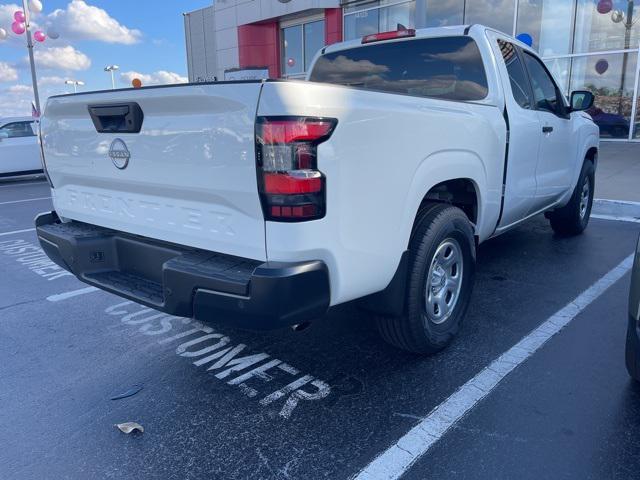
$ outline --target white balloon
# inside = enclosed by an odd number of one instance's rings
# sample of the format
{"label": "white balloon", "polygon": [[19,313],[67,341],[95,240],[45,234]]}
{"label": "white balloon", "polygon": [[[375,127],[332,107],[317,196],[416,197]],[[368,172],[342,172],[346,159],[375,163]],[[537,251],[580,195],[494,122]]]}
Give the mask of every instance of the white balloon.
{"label": "white balloon", "polygon": [[49,27],[47,31],[47,35],[49,38],[54,40],[59,38],[60,34],[52,27]]}
{"label": "white balloon", "polygon": [[43,9],[43,5],[41,1],[39,0],[29,0],[28,4],[29,8],[32,13],[40,13]]}
{"label": "white balloon", "polygon": [[7,31],[5,29],[1,28],[0,29],[0,40],[3,40],[7,38]]}

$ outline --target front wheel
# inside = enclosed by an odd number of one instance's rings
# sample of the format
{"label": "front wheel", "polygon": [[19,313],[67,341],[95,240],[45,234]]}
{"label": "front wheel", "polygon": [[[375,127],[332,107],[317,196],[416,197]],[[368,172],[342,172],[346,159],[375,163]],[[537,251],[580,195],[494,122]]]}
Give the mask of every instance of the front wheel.
{"label": "front wheel", "polygon": [[475,272],[475,243],[471,224],[462,210],[446,204],[429,204],[419,213],[409,246],[409,266],[404,315],[397,317],[377,317],[377,324],[382,337],[389,343],[404,350],[421,354],[432,354],[446,347],[458,332],[469,303]]}
{"label": "front wheel", "polygon": [[557,233],[563,235],[577,235],[582,233],[586,228],[589,222],[593,201],[595,185],[595,171],[593,163],[589,160],[585,160],[577,184],[570,200],[567,205],[547,214],[552,228]]}

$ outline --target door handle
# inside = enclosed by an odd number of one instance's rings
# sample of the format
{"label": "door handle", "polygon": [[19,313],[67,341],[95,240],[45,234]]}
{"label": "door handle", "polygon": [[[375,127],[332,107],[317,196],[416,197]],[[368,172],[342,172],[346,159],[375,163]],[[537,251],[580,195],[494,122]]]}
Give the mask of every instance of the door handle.
{"label": "door handle", "polygon": [[549,133],[553,132],[553,127],[551,126],[543,126],[542,128],[542,132],[545,133]]}

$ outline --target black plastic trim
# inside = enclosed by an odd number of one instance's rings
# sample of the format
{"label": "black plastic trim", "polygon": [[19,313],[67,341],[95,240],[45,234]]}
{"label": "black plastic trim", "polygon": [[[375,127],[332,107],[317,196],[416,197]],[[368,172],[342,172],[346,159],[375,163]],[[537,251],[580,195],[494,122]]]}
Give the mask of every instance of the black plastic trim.
{"label": "black plastic trim", "polygon": [[98,133],[140,133],[144,119],[144,114],[138,103],[134,102],[127,103],[101,104],[91,104],[87,106],[90,115],[95,128]]}
{"label": "black plastic trim", "polygon": [[360,305],[363,309],[374,312],[379,314],[397,317],[402,315],[404,311],[405,297],[409,264],[409,251],[405,250],[402,254],[398,267],[391,281],[385,289],[377,293],[367,296],[360,300]]}
{"label": "black plastic trim", "polygon": [[40,214],[35,221],[38,238],[43,249],[55,263],[72,273],[83,282],[172,315],[195,318],[202,321],[228,324],[237,327],[259,330],[273,329],[311,321],[324,315],[330,306],[330,286],[328,267],[320,260],[298,262],[263,262],[173,244],[79,222],[62,223],[55,212]]}
{"label": "black plastic trim", "polygon": [[499,228],[503,216],[506,190],[507,179],[508,169],[508,164],[510,145],[510,125],[506,103],[505,102],[505,107],[503,112],[503,116],[505,121],[506,129],[507,141],[505,147],[505,153],[503,169],[503,176],[500,206],[500,209],[498,218],[494,232]]}
{"label": "black plastic trim", "polygon": [[19,176],[31,175],[42,174],[44,173],[44,171],[40,169],[41,170],[29,170],[25,171],[13,172],[0,173],[0,178]]}

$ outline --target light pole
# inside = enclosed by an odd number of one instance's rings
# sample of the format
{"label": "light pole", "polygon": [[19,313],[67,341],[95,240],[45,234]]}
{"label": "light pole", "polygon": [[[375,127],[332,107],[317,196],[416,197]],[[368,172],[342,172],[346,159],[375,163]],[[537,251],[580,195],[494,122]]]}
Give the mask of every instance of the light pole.
{"label": "light pole", "polygon": [[69,85],[73,85],[74,89],[74,93],[77,93],[77,87],[85,85],[85,82],[77,80],[67,80],[66,79],[65,84]]}
{"label": "light pole", "polygon": [[109,65],[104,68],[105,73],[106,72],[110,72],[111,76],[112,89],[115,89],[115,83],[114,72],[119,69],[119,65]]}
{"label": "light pole", "polygon": [[36,111],[37,116],[39,117],[41,112],[39,95],[33,50],[33,43],[30,28],[30,11],[27,4],[27,0],[22,0],[25,19],[25,26],[27,43],[30,65],[34,95]]}

